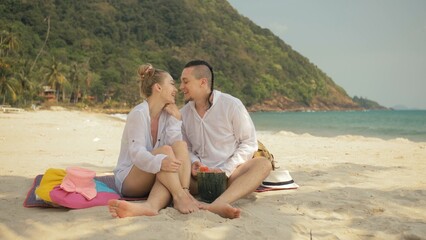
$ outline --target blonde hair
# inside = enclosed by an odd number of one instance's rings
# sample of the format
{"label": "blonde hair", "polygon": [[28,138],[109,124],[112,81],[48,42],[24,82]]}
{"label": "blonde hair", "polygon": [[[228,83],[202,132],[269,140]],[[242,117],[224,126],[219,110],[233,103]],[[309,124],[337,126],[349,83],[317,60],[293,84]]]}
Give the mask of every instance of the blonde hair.
{"label": "blonde hair", "polygon": [[160,69],[156,69],[149,63],[140,66],[138,70],[138,74],[140,78],[140,92],[141,96],[150,97],[152,94],[152,86],[157,83],[163,83],[164,80],[166,76],[165,73],[168,73],[165,71]]}

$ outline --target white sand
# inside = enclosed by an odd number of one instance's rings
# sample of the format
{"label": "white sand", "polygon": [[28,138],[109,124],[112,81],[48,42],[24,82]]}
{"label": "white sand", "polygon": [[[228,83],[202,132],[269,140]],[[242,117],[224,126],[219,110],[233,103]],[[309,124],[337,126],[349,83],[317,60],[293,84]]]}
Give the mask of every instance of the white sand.
{"label": "white sand", "polygon": [[94,170],[100,175],[111,172],[117,159],[124,122],[102,114],[68,111],[39,111],[18,113],[0,113],[0,239],[205,239],[311,239],[334,239],[426,239],[426,142],[416,143],[403,139],[385,140],[355,136],[343,136],[332,138],[325,138],[281,132],[274,134],[259,133],[259,138],[274,154],[282,168],[288,169],[300,188],[293,190],[251,194],[233,204],[243,210],[240,219],[229,220],[205,211],[184,215],[171,208],[163,209],[158,216],[117,219],[111,218],[106,206],[79,210],[25,208],[22,204],[35,176],[50,168],[65,168],[69,166],[80,166]]}

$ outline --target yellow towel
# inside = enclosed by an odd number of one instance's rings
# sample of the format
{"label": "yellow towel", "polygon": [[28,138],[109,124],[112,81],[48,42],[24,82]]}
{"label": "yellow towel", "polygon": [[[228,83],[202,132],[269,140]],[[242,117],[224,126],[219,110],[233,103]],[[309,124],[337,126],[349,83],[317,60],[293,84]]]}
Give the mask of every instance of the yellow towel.
{"label": "yellow towel", "polygon": [[45,201],[52,202],[51,198],[50,197],[50,191],[56,186],[60,185],[66,174],[66,173],[65,169],[59,169],[49,168],[44,174],[38,187],[35,191],[35,192],[37,196]]}

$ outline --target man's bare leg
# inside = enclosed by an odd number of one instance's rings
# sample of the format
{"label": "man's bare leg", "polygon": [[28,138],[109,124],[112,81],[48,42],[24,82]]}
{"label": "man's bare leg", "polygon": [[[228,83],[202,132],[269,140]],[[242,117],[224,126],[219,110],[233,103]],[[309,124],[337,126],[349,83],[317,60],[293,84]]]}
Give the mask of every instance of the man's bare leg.
{"label": "man's bare leg", "polygon": [[252,159],[241,165],[237,168],[231,176],[228,181],[228,187],[224,193],[220,196],[212,203],[203,205],[202,208],[217,214],[225,218],[237,218],[240,216],[241,210],[233,207],[229,204],[241,198],[254,191],[268,175],[272,169],[272,165],[268,159],[261,157]]}

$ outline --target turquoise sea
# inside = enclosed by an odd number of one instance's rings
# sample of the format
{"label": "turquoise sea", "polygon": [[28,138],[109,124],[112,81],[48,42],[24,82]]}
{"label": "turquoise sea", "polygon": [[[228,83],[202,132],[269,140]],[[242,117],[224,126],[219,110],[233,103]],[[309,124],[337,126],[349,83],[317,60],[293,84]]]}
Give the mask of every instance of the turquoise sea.
{"label": "turquoise sea", "polygon": [[[274,132],[284,131],[291,132],[298,134],[308,133],[315,136],[331,137],[342,135],[359,135],[367,137],[375,137],[385,139],[403,138],[417,142],[426,142],[426,110],[394,110],[392,111],[350,111],[344,112],[340,111],[320,112],[255,112],[250,114],[255,125],[257,131]],[[125,120],[126,114],[114,114],[115,117]]]}
{"label": "turquoise sea", "polygon": [[299,134],[308,133],[315,136],[321,136],[328,137],[342,135],[360,135],[368,137],[376,137],[384,139],[405,138],[417,142],[426,142],[426,110],[394,110],[390,111],[368,111],[326,112],[255,112],[250,114],[255,125],[257,131],[264,131],[271,132],[286,131]]}

